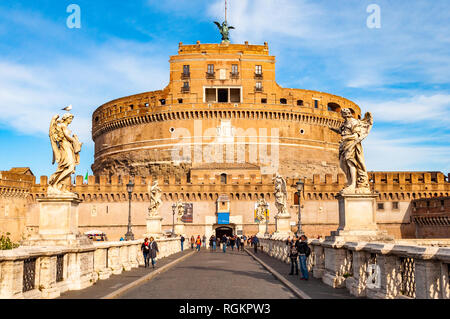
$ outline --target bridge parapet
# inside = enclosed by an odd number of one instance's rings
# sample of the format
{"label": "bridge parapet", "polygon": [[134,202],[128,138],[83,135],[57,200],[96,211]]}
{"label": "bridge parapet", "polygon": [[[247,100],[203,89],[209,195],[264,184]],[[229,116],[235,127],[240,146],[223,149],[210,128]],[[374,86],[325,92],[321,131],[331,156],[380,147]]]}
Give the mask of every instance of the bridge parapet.
{"label": "bridge parapet", "polygon": [[[391,244],[380,242],[332,242],[316,239],[308,241],[311,248],[311,254],[308,260],[308,268],[315,278],[321,278],[323,282],[335,288],[346,287],[352,295],[377,299],[450,299],[450,284],[449,280],[450,264],[450,239],[430,242],[422,241],[419,246],[416,241],[409,242],[405,240]],[[288,248],[285,241],[261,238],[260,243],[264,252],[273,257],[288,263]]]}

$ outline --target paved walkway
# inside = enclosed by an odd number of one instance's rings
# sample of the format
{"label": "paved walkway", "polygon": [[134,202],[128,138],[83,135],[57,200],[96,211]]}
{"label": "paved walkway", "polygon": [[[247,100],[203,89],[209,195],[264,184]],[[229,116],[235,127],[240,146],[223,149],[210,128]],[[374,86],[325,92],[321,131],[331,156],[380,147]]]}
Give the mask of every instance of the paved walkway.
{"label": "paved walkway", "polygon": [[221,251],[213,252],[203,250],[184,260],[165,272],[159,275],[146,283],[128,291],[118,298],[125,299],[296,299],[296,296],[269,272],[245,252],[240,252],[228,250],[225,254]]}
{"label": "paved walkway", "polygon": [[[356,299],[358,298],[350,294],[346,288],[333,288],[323,283],[321,279],[317,279],[313,277],[311,272],[308,281],[300,280],[300,276],[292,276],[287,274],[290,272],[290,264],[285,263],[266,254],[259,251],[255,256],[261,260],[280,274],[286,279],[308,295],[313,299]],[[250,252],[253,253],[253,249],[250,250]]]}
{"label": "paved walkway", "polygon": [[[69,291],[61,295],[58,299],[99,299],[106,296],[131,283],[145,276],[154,271],[152,267],[148,268],[141,266],[138,268],[133,268],[132,270],[123,272],[119,275],[113,275],[109,278],[105,280],[100,280],[94,285],[85,289],[76,291]],[[188,249],[183,252],[178,253],[161,259],[157,261],[157,269],[191,252],[192,250]]]}

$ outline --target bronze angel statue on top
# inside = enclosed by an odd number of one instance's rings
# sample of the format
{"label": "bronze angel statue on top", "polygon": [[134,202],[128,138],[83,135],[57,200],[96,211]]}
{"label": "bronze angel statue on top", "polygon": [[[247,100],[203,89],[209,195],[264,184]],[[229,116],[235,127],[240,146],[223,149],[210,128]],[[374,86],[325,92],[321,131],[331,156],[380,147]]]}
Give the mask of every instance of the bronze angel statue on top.
{"label": "bronze angel statue on top", "polygon": [[232,26],[228,26],[227,21],[222,22],[222,26],[219,22],[215,21],[214,22],[217,26],[219,29],[219,31],[222,36],[222,43],[230,43],[229,34],[229,30],[232,29],[236,29]]}
{"label": "bronze angel statue on top", "polygon": [[340,111],[345,120],[342,126],[339,129],[329,128],[343,137],[340,142],[339,153],[340,166],[346,175],[347,181],[347,187],[340,191],[343,194],[365,194],[370,193],[370,187],[368,181],[368,177],[364,159],[363,150],[361,142],[367,137],[373,125],[373,118],[370,112],[367,112],[363,120],[356,119],[353,117],[350,109],[345,108]]}
{"label": "bronze angel statue on top", "polygon": [[53,117],[50,124],[49,135],[53,152],[53,159],[52,164],[57,163],[58,165],[56,172],[50,177],[47,194],[54,195],[71,194],[69,187],[71,184],[71,175],[75,172],[75,168],[80,162],[80,153],[82,144],[74,133],[73,136],[68,127],[71,123],[74,117],[71,113],[65,113],[60,120],[59,114],[54,116]]}

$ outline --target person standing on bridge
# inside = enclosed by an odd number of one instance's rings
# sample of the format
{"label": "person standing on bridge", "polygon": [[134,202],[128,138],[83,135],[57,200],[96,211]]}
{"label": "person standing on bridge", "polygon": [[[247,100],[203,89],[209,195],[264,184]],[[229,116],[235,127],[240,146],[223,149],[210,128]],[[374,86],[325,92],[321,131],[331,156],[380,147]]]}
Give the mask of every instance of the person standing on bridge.
{"label": "person standing on bridge", "polygon": [[181,245],[181,252],[183,252],[184,248],[184,244],[185,238],[182,234],[180,239]]}
{"label": "person standing on bridge", "polygon": [[289,244],[288,242],[286,243],[289,247],[288,246],[289,251],[288,255],[290,259],[291,265],[291,270],[289,274],[290,275],[294,275],[294,266],[295,268],[295,275],[298,275],[298,243],[299,243],[296,237],[294,237],[292,241],[289,238]]}
{"label": "person standing on bridge", "polygon": [[190,239],[191,249],[194,249],[195,239],[193,235],[192,235]]}
{"label": "person standing on bridge", "polygon": [[198,236],[195,243],[196,243],[196,248],[198,253],[200,251],[202,242],[199,234]]}
{"label": "person standing on bridge", "polygon": [[226,253],[227,242],[228,240],[226,235],[224,234],[222,237],[221,243],[222,243],[223,254],[224,253]]}
{"label": "person standing on bridge", "polygon": [[235,237],[234,236],[230,236],[230,244],[232,251],[234,251],[235,239]]}
{"label": "person standing on bridge", "polygon": [[259,243],[259,240],[257,236],[255,235],[252,239],[252,243],[254,247],[254,251],[256,255],[257,252],[257,248]]}
{"label": "person standing on bridge", "polygon": [[301,235],[300,240],[301,240],[299,244],[298,245],[298,250],[299,256],[300,268],[302,276],[301,280],[308,280],[309,276],[309,275],[306,263],[307,259],[309,256],[311,251],[307,243],[307,238],[305,235]]}
{"label": "person standing on bridge", "polygon": [[150,249],[149,245],[148,238],[145,238],[144,242],[141,246],[141,250],[143,253],[145,267],[146,269],[149,265],[149,255]]}
{"label": "person standing on bridge", "polygon": [[241,251],[244,251],[245,241],[245,236],[241,236],[240,239],[240,245]]}
{"label": "person standing on bridge", "polygon": [[235,240],[237,251],[239,251],[240,247],[240,238],[239,236],[235,236]]}
{"label": "person standing on bridge", "polygon": [[151,259],[152,267],[155,268],[157,253],[159,253],[158,245],[157,244],[153,237],[150,237],[149,249],[150,247],[149,255]]}
{"label": "person standing on bridge", "polygon": [[216,239],[214,235],[211,235],[210,240],[210,247],[211,251],[216,251]]}
{"label": "person standing on bridge", "polygon": [[206,235],[203,235],[202,240],[203,247],[206,248]]}

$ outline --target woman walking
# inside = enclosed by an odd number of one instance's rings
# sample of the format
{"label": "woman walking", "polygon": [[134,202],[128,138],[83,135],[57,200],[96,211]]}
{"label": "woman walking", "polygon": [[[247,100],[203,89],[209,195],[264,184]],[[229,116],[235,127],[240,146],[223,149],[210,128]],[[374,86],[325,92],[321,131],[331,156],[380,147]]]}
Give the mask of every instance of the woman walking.
{"label": "woman walking", "polygon": [[150,250],[149,245],[148,238],[145,238],[144,243],[143,242],[141,246],[141,250],[143,253],[144,260],[145,266],[146,269],[149,265],[149,254]]}
{"label": "woman walking", "polygon": [[190,239],[191,249],[195,249],[194,248],[195,239],[193,235],[192,235]]}
{"label": "woman walking", "polygon": [[150,237],[149,250],[149,255],[151,259],[152,267],[155,268],[157,253],[159,253],[158,245],[157,244],[153,237]]}

